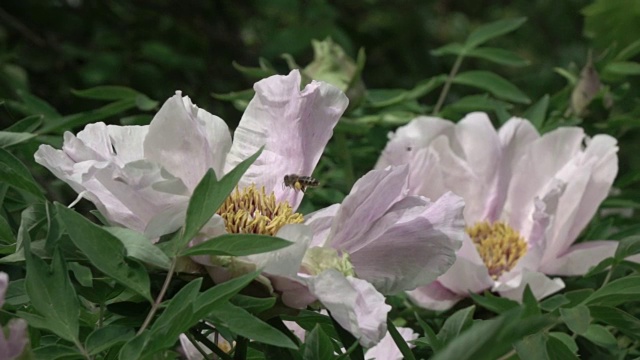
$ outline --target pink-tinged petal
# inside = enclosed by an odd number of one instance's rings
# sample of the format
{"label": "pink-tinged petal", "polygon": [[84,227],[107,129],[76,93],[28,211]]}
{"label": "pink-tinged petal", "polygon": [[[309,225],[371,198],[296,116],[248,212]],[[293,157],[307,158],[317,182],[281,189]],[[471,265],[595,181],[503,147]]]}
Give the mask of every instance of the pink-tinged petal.
{"label": "pink-tinged petal", "polygon": [[420,116],[414,119],[406,125],[397,129],[395,133],[389,133],[389,141],[382,153],[374,169],[383,169],[389,166],[396,166],[404,164],[414,164],[410,159],[413,153],[429,146],[433,140],[441,135],[448,136],[452,136],[455,124],[450,121],[433,117]]}
{"label": "pink-tinged petal", "polygon": [[275,291],[281,295],[282,302],[287,306],[296,309],[303,309],[313,303],[317,300],[314,295],[310,293],[307,283],[303,279],[298,278],[275,276],[268,276]]}
{"label": "pink-tinged petal", "polygon": [[369,230],[363,235],[358,247],[343,247],[349,254],[357,276],[372,283],[382,294],[392,294],[412,289],[432,282],[451,267],[455,260],[455,251],[460,248],[464,236],[463,199],[452,193],[448,193],[432,204],[424,198],[408,197],[399,201],[385,214],[374,223],[368,226]]}
{"label": "pink-tinged petal", "polygon": [[28,341],[27,334],[27,322],[22,319],[11,319],[7,326],[9,337],[5,337],[4,331],[0,327],[0,359],[6,360],[17,359],[23,352]]}
{"label": "pink-tinged petal", "polygon": [[255,95],[249,104],[234,134],[234,140],[226,165],[227,172],[243,160],[254,154],[260,147],[264,146],[264,151],[245,174],[240,182],[240,188],[254,183],[259,186],[265,186],[268,193],[274,191],[279,201],[287,201],[296,209],[302,198],[302,193],[290,188],[283,189],[283,176],[287,174],[311,175],[333,131],[334,127],[348,105],[348,98],[340,90],[326,83],[313,81],[301,91],[300,86],[301,77],[299,71],[295,70],[286,76],[273,76],[258,82],[254,85]]}
{"label": "pink-tinged petal", "polygon": [[444,274],[437,279],[445,287],[454,293],[462,296],[466,296],[470,292],[478,293],[493,286],[494,282],[470,238],[465,236],[462,247],[457,253],[457,257],[452,267]]}
{"label": "pink-tinged petal", "polygon": [[[388,332],[380,343],[366,351],[365,355],[365,359],[382,360],[402,360],[403,356],[390,334]],[[405,341],[411,341],[416,339],[420,336],[410,328],[398,327],[397,330]],[[408,343],[409,347],[414,347],[415,345]]]}
{"label": "pink-tinged petal", "polygon": [[435,281],[429,285],[418,287],[417,289],[407,292],[409,299],[418,306],[422,308],[438,311],[444,311],[449,309],[459,301],[466,297],[466,295],[457,294],[444,287],[439,281]]}
{"label": "pink-tinged petal", "polygon": [[303,257],[309,246],[312,236],[311,230],[308,226],[301,224],[289,224],[282,227],[275,236],[292,242],[293,244],[282,249],[259,254],[249,255],[251,256],[241,257],[253,263],[266,274],[284,276],[295,276],[300,268]]}
{"label": "pink-tinged petal", "polygon": [[334,270],[327,270],[319,275],[308,279],[310,292],[324,305],[336,321],[356,338],[362,346],[369,348],[379,343],[387,332],[386,322],[388,313],[391,307],[385,303],[385,298],[367,281],[345,276]]}
{"label": "pink-tinged petal", "polygon": [[350,251],[362,246],[362,236],[368,231],[370,226],[389,210],[395,203],[406,195],[407,166],[398,166],[380,170],[371,170],[356,182],[351,191],[343,201],[336,215],[329,237],[331,242],[330,246],[336,249]]}
{"label": "pink-tinged petal", "polygon": [[302,343],[303,342],[305,341],[306,334],[306,330],[299,326],[296,322],[292,321],[285,321],[287,320],[283,321],[283,322],[288,329],[294,333]]}
{"label": "pink-tinged petal", "polygon": [[313,238],[309,246],[310,247],[320,247],[325,246],[326,241],[328,240],[328,236],[335,217],[340,207],[340,204],[335,204],[309,214],[305,216],[305,225],[308,225],[311,229],[313,234]]}
{"label": "pink-tinged petal", "polygon": [[510,183],[507,198],[503,212],[508,215],[507,222],[514,228],[521,229],[525,221],[529,221],[530,217],[534,210],[534,198],[546,192],[556,175],[580,150],[584,134],[581,128],[560,128],[544,135],[539,139],[531,143],[515,167],[513,173],[513,178]]}
{"label": "pink-tinged petal", "polygon": [[193,105],[188,97],[184,97],[178,92],[165,102],[150,124],[148,134],[144,142],[144,150],[145,158],[160,164],[173,175],[181,179],[190,190],[194,189],[209,168],[213,168],[218,178],[223,177],[222,165],[230,148],[231,140],[227,125],[220,119]]}
{"label": "pink-tinged petal", "polygon": [[571,246],[565,253],[557,258],[549,260],[542,265],[540,270],[546,274],[565,276],[574,276],[583,275],[587,273],[591,267],[595,266],[603,260],[614,255],[618,245],[618,241],[590,241]]}
{"label": "pink-tinged petal", "polygon": [[502,283],[498,282],[492,291],[498,291],[501,296],[520,302],[522,301],[522,297],[527,284],[529,285],[536,299],[541,299],[554,293],[564,288],[565,286],[563,281],[559,278],[552,279],[540,272],[533,272],[525,271],[506,282]]}

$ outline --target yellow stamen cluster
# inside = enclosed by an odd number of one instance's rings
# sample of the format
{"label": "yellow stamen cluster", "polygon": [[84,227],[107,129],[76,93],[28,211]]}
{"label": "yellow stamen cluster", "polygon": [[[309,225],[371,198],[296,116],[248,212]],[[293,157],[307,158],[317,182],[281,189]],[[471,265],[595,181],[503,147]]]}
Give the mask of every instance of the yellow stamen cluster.
{"label": "yellow stamen cluster", "polygon": [[494,280],[498,279],[503,273],[512,269],[516,264],[527,252],[527,244],[518,232],[503,222],[495,222],[491,224],[487,222],[478,222],[474,226],[466,228],[466,232],[470,236],[476,247],[483,261],[487,267],[490,275]]}
{"label": "yellow stamen cluster", "polygon": [[236,188],[225,201],[217,212],[224,219],[227,232],[232,233],[244,233],[268,235],[274,236],[280,228],[287,224],[302,223],[304,219],[302,214],[294,212],[288,202],[277,202],[274,193],[267,195],[264,188],[257,189],[254,184],[241,189]]}

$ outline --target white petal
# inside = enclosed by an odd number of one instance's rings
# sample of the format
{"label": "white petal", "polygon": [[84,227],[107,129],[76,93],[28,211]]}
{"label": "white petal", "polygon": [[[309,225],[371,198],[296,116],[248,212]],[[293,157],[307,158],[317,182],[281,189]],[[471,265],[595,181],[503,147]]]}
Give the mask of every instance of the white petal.
{"label": "white petal", "polygon": [[456,294],[445,287],[438,281],[435,281],[429,285],[421,286],[414,290],[407,292],[410,300],[418,306],[426,309],[438,311],[444,311],[449,309],[459,301],[467,296],[465,295]]}
{"label": "white petal", "polygon": [[340,208],[340,204],[335,204],[330,206],[306,215],[304,223],[310,227],[313,234],[313,238],[310,244],[310,247],[320,247],[325,246],[332,225],[336,214]]}
{"label": "white petal", "polygon": [[583,275],[587,273],[591,267],[595,266],[603,260],[614,255],[619,242],[615,241],[590,241],[571,246],[567,252],[555,259],[551,259],[542,265],[540,269],[543,273],[564,276],[574,276]]}
{"label": "white petal", "polygon": [[493,290],[499,292],[501,296],[521,302],[525,287],[529,285],[536,299],[541,299],[558,291],[564,288],[564,284],[562,280],[558,278],[551,279],[542,273],[525,271],[518,276],[505,283],[497,283]]}
{"label": "white petal", "polygon": [[288,276],[295,276],[300,268],[303,257],[308,247],[312,237],[311,229],[307,226],[302,224],[289,224],[282,227],[275,236],[293,242],[293,244],[282,249],[254,255],[247,256],[246,259],[252,262],[265,273],[273,275]]}
{"label": "white petal", "polygon": [[469,237],[465,236],[462,247],[457,253],[457,257],[452,267],[444,274],[437,279],[445,287],[454,293],[465,296],[470,292],[478,293],[491,287],[494,283],[493,279],[490,277],[486,266],[481,259],[474,245]]}
{"label": "white petal", "polygon": [[327,309],[338,323],[356,337],[361,345],[367,348],[374,346],[381,341],[387,331],[386,324],[387,314],[392,308],[385,303],[385,299],[383,295],[376,291],[374,287],[366,281],[350,277],[346,278],[340,273],[334,270],[328,270],[315,277],[309,278],[309,288],[311,292]]}
{"label": "white petal", "polygon": [[[389,333],[387,333],[380,343],[366,351],[365,355],[365,359],[384,360],[402,360],[403,356],[401,352],[398,348],[395,342]],[[417,339],[420,336],[410,328],[398,327],[397,330],[406,342]],[[414,345],[408,343],[409,347],[414,347]]]}
{"label": "white petal", "polygon": [[279,201],[287,201],[296,209],[302,198],[302,193],[290,188],[283,189],[283,176],[287,174],[311,175],[332,133],[333,128],[348,105],[348,99],[340,90],[326,83],[313,81],[300,91],[300,73],[295,70],[286,76],[275,75],[260,81],[254,85],[255,95],[249,104],[234,134],[234,140],[226,165],[226,172],[254,153],[261,147],[265,147],[261,155],[247,171],[240,182],[240,188],[254,183],[259,186],[265,186],[268,193],[273,191]]}

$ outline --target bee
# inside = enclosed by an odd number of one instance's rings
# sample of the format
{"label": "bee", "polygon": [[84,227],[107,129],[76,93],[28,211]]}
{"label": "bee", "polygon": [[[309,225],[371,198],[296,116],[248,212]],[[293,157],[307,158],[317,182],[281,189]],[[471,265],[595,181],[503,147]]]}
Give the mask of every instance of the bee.
{"label": "bee", "polygon": [[295,174],[289,174],[284,176],[284,186],[293,188],[295,190],[299,190],[305,192],[308,187],[315,187],[319,186],[319,182],[314,178],[310,176],[303,176]]}

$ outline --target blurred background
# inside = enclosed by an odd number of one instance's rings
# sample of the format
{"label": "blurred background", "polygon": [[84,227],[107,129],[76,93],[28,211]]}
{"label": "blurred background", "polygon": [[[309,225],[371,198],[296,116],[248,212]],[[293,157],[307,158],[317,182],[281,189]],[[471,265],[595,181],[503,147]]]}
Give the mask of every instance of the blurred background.
{"label": "blurred background", "polygon": [[[621,177],[630,194],[637,195],[635,186],[640,162],[637,158],[640,109],[635,91],[640,65],[605,70],[613,58],[640,37],[640,0],[526,0],[506,1],[484,0],[394,1],[372,0],[332,1],[325,0],[213,1],[139,0],[135,1],[31,0],[0,2],[0,100],[0,124],[4,130],[29,115],[44,114],[44,129],[38,133],[38,141],[60,145],[62,130],[78,131],[90,120],[126,124],[147,124],[159,104],[180,89],[199,106],[225,119],[233,129],[239,120],[250,93],[242,92],[271,71],[287,73],[294,62],[303,67],[315,59],[311,41],[330,37],[353,60],[363,48],[367,58],[360,77],[369,94],[363,110],[352,110],[346,117],[359,120],[350,124],[347,119],[341,122],[315,176],[332,186],[312,192],[307,210],[340,200],[358,177],[373,167],[388,133],[417,114],[430,113],[439,97],[440,87],[422,92],[400,107],[403,116],[383,116],[381,121],[366,118],[382,107],[372,98],[390,96],[384,89],[413,89],[428,79],[449,74],[456,57],[434,55],[434,50],[455,42],[462,43],[473,29],[498,20],[527,17],[523,26],[490,42],[493,48],[507,49],[521,58],[519,66],[509,66],[472,57],[466,58],[460,70],[487,70],[511,81],[531,100],[506,105],[491,113],[498,127],[505,116],[526,114],[539,100],[546,104],[541,115],[557,119],[540,127],[543,132],[561,125],[581,124],[589,134],[606,131],[621,141]],[[578,116],[565,116],[571,94],[590,53],[604,85],[589,109]],[[101,109],[100,117],[91,112],[105,102],[79,97],[72,92],[104,85],[123,85],[146,95],[144,104],[137,103],[137,108]],[[47,125],[47,112],[54,118],[70,114],[83,114],[84,118],[56,129]],[[439,114],[458,121],[466,112],[479,109],[468,106],[444,108]],[[475,92],[464,86],[453,86],[446,99],[446,105]],[[31,157],[38,143],[15,149],[20,159],[33,165]],[[47,189],[54,199],[67,201],[73,194],[59,187]],[[632,46],[624,60],[632,60],[640,50]],[[636,207],[638,203],[627,198],[620,205]],[[37,177],[50,177],[39,167]],[[339,154],[347,148],[347,156]]]}

